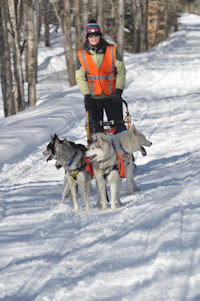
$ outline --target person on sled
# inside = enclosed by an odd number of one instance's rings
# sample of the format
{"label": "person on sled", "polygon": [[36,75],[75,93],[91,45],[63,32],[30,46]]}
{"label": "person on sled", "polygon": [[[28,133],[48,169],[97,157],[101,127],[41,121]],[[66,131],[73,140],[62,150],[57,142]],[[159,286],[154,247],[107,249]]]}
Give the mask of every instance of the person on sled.
{"label": "person on sled", "polygon": [[101,28],[96,22],[95,20],[91,20],[86,27],[86,39],[83,48],[78,51],[78,57],[76,73],[76,80],[81,92],[84,96],[85,111],[89,113],[89,121],[90,136],[94,133],[103,131],[103,127],[100,125],[100,121],[103,121],[103,110],[105,110],[108,120],[114,120],[114,126],[117,133],[126,129],[126,128],[123,122],[122,93],[124,88],[126,71],[123,61],[117,50],[115,45],[109,44],[102,36]]}

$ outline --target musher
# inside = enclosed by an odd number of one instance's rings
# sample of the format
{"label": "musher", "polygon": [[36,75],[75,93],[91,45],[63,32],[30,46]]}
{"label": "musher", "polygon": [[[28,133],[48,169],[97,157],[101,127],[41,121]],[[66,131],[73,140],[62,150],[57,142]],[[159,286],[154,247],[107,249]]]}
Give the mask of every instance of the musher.
{"label": "musher", "polygon": [[96,22],[95,20],[91,20],[86,27],[86,39],[83,48],[78,51],[78,58],[76,74],[76,79],[81,92],[84,96],[85,111],[89,113],[90,127],[89,125],[90,135],[96,132],[103,131],[103,127],[98,123],[103,120],[103,109],[105,110],[108,120],[114,120],[114,126],[117,133],[126,129],[126,128],[123,122],[122,94],[125,84],[125,78],[126,70],[122,59],[117,50],[115,45],[108,43],[102,36],[101,28]]}

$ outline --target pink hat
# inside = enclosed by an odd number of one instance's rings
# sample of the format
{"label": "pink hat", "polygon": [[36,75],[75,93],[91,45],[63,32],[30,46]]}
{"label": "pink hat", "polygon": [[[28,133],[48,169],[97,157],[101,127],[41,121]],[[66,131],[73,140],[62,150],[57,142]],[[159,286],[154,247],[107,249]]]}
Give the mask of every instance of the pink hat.
{"label": "pink hat", "polygon": [[95,32],[101,32],[101,30],[100,26],[96,23],[89,23],[86,27],[86,34],[92,33]]}

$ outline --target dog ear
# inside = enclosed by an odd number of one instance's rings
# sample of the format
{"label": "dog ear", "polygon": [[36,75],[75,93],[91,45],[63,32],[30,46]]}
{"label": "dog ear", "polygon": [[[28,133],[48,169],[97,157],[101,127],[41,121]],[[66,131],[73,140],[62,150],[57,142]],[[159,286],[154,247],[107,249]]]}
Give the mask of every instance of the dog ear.
{"label": "dog ear", "polygon": [[51,139],[50,143],[52,143],[53,145],[54,141],[54,136],[51,135]]}
{"label": "dog ear", "polygon": [[53,139],[54,143],[56,139],[57,140],[58,139],[59,141],[59,137],[56,135],[58,134],[54,134]]}
{"label": "dog ear", "polygon": [[103,144],[103,140],[101,136],[99,135],[96,136],[97,142],[98,143],[101,148]]}
{"label": "dog ear", "polygon": [[133,123],[130,129],[131,132],[136,135],[137,131],[135,125]]}
{"label": "dog ear", "polygon": [[109,143],[107,144],[111,143],[111,141],[109,137],[104,133],[97,133],[97,141],[100,147],[104,146],[103,145],[103,143]]}

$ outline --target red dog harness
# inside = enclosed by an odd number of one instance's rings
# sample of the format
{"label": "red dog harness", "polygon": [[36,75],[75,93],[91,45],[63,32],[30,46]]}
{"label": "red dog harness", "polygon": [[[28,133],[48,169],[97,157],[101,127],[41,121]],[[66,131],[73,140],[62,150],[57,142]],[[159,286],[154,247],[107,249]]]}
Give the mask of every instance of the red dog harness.
{"label": "red dog harness", "polygon": [[[126,176],[125,167],[124,162],[122,157],[117,153],[116,148],[112,139],[112,145],[114,149],[118,159],[117,166],[117,167],[120,177],[125,178]],[[125,156],[127,156],[127,154],[122,155]]]}
{"label": "red dog harness", "polygon": [[92,178],[94,176],[93,165],[92,163],[88,161],[87,157],[83,157],[83,159],[86,165],[85,164],[85,169],[90,175]]}

